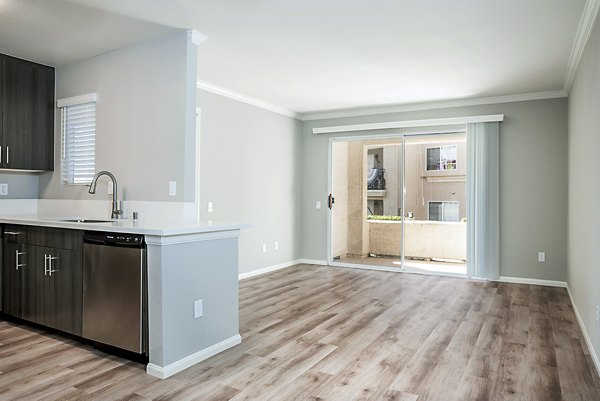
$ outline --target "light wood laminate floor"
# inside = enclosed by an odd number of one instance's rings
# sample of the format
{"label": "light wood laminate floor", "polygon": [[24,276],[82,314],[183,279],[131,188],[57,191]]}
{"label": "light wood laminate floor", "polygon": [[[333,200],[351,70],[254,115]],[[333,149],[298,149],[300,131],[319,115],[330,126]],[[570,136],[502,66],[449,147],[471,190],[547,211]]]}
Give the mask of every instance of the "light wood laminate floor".
{"label": "light wood laminate floor", "polygon": [[240,282],[240,300],[242,344],[166,380],[159,380],[146,375],[141,365],[110,356],[54,335],[11,323],[0,322],[0,400],[101,400],[352,400],[450,401],[455,400],[600,400],[600,381],[595,372],[565,289],[539,286],[481,282],[445,277],[301,265]]}

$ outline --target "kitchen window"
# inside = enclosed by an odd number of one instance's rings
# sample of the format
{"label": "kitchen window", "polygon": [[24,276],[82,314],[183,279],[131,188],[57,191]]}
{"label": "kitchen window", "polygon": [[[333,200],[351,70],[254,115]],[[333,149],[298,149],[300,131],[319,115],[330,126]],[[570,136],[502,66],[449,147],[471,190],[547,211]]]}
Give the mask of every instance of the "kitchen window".
{"label": "kitchen window", "polygon": [[96,126],[96,94],[90,94],[72,98],[62,99],[56,102],[61,109],[62,154],[61,171],[61,183],[69,185],[90,185],[95,174],[95,148]]}
{"label": "kitchen window", "polygon": [[459,202],[451,201],[430,201],[428,205],[428,219],[432,221],[459,222]]}
{"label": "kitchen window", "polygon": [[457,145],[451,145],[449,146],[444,146],[427,148],[427,171],[452,170],[457,170]]}

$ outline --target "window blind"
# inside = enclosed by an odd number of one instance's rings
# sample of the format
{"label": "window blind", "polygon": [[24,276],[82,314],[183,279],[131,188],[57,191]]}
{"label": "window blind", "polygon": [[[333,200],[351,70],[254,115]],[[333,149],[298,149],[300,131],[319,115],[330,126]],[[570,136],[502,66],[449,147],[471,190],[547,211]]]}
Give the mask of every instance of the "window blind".
{"label": "window blind", "polygon": [[62,150],[62,158],[61,181],[66,184],[75,185],[85,185],[90,184],[95,174],[95,144],[96,122],[96,102],[88,102],[86,103],[67,105],[61,108]]}

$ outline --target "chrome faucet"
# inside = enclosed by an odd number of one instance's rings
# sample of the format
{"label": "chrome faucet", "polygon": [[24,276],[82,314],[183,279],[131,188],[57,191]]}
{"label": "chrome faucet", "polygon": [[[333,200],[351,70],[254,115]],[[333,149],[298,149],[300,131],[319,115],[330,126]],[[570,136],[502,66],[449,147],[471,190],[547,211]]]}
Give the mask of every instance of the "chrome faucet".
{"label": "chrome faucet", "polygon": [[102,171],[97,173],[93,179],[90,185],[89,192],[91,194],[95,194],[97,182],[100,176],[105,175],[109,177],[112,181],[113,185],[113,193],[112,208],[111,219],[118,219],[122,217],[123,212],[120,207],[120,203],[117,199],[118,192],[117,181],[114,175],[107,171]]}

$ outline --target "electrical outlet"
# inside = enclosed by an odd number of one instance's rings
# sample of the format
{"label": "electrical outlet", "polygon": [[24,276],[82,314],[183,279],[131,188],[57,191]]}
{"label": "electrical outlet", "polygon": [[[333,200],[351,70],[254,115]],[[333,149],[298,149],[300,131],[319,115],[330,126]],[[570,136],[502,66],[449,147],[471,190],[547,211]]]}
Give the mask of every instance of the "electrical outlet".
{"label": "electrical outlet", "polygon": [[176,196],[176,181],[170,181],[169,184],[168,191],[168,195],[171,196]]}
{"label": "electrical outlet", "polygon": [[194,318],[199,318],[203,316],[203,302],[201,299],[194,302]]}
{"label": "electrical outlet", "polygon": [[277,241],[275,241],[274,245],[274,249],[277,250],[279,249],[279,242]]}
{"label": "electrical outlet", "polygon": [[545,252],[538,252],[538,262],[545,262],[546,258]]}
{"label": "electrical outlet", "polygon": [[263,253],[266,253],[267,251],[267,244],[263,244],[263,248],[262,246]]}
{"label": "electrical outlet", "polygon": [[208,202],[207,205],[207,211],[208,213],[212,213],[213,211],[213,202]]}
{"label": "electrical outlet", "polygon": [[596,324],[600,329],[600,305],[596,305],[595,307],[596,317]]}
{"label": "electrical outlet", "polygon": [[8,184],[6,183],[0,183],[0,196],[7,196],[8,194]]}
{"label": "electrical outlet", "polygon": [[321,203],[320,201],[316,201],[315,207],[317,208],[315,209],[321,209]]}

